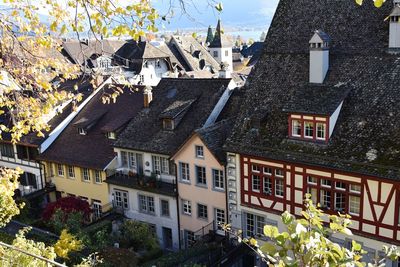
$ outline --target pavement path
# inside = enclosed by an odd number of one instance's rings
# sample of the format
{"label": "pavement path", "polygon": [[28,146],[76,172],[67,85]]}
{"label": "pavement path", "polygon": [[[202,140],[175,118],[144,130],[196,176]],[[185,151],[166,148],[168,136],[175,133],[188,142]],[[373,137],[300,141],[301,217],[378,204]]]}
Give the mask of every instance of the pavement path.
{"label": "pavement path", "polygon": [[2,228],[0,228],[0,231],[2,231],[10,235],[15,236],[18,232],[21,229],[25,227],[30,227],[33,229],[29,232],[38,235],[45,235],[51,238],[57,239],[60,237],[55,234],[45,230],[38,228],[22,223],[18,221],[12,220],[12,221]]}

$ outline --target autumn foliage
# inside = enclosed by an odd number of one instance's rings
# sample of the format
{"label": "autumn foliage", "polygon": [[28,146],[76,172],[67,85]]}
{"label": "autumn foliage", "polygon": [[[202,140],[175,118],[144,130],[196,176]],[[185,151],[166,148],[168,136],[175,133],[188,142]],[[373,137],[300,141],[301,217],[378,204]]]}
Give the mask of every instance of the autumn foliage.
{"label": "autumn foliage", "polygon": [[55,202],[51,203],[48,204],[42,214],[42,216],[43,220],[47,221],[51,219],[56,211],[58,210],[62,210],[66,216],[71,213],[74,212],[82,212],[85,218],[86,218],[90,215],[91,211],[90,205],[87,201],[74,197],[65,197],[59,199]]}

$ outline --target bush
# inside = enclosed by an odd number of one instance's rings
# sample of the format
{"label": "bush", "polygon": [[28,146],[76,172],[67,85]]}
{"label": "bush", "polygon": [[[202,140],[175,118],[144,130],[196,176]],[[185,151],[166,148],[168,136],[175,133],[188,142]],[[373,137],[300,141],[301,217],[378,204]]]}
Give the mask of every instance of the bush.
{"label": "bush", "polygon": [[55,202],[49,203],[44,210],[42,214],[42,216],[43,220],[47,221],[51,219],[56,211],[59,209],[63,211],[66,215],[66,217],[69,213],[76,212],[82,212],[84,218],[89,218],[90,214],[92,211],[88,202],[76,197],[65,197],[59,199]]}
{"label": "bush", "polygon": [[151,250],[155,249],[159,247],[157,239],[150,228],[147,224],[131,220],[126,220],[121,227],[119,241],[122,247],[127,247],[125,248],[132,247],[136,251],[143,250],[143,249],[147,250]]}
{"label": "bush", "polygon": [[73,211],[69,213],[60,209],[57,209],[54,213],[50,220],[48,221],[48,225],[52,228],[55,233],[60,234],[63,229],[67,229],[70,233],[76,234],[80,232],[82,227],[84,223],[84,217],[82,212],[80,211]]}

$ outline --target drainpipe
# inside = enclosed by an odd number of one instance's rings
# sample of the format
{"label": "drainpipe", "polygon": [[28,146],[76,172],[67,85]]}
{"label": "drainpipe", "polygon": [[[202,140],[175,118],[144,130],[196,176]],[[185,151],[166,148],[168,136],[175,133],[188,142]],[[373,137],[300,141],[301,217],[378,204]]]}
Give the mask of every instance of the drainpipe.
{"label": "drainpipe", "polygon": [[179,199],[178,180],[177,175],[178,173],[177,166],[174,162],[175,172],[175,178],[176,198],[177,212],[178,230],[178,240],[179,250],[181,250],[181,235],[180,218],[179,203]]}
{"label": "drainpipe", "polygon": [[[229,220],[228,221],[229,216],[229,212],[228,195],[228,189],[227,172],[227,165],[228,160],[226,160],[226,162],[224,166],[224,171],[225,189],[226,207],[226,214],[225,223],[227,224]],[[225,232],[225,236],[229,238],[229,232]],[[226,155],[226,159],[228,159],[228,155]]]}

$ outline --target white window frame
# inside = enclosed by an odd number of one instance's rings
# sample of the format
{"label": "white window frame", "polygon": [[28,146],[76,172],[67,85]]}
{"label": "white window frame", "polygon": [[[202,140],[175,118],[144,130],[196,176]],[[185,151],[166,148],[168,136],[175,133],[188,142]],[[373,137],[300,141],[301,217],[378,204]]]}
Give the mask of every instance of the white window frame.
{"label": "white window frame", "polygon": [[76,175],[75,177],[75,170],[74,166],[69,165],[67,166],[68,172],[68,178],[73,179],[75,179]]}
{"label": "white window frame", "polygon": [[214,208],[214,219],[218,230],[223,230],[223,225],[226,223],[225,218],[225,210],[217,208]]}
{"label": "white window frame", "polygon": [[[314,123],[309,121],[304,121],[304,138],[311,139],[315,138],[314,137],[314,132],[315,130]],[[312,135],[308,135],[308,131],[311,131],[312,133]]]}
{"label": "white window frame", "polygon": [[[302,128],[302,124],[300,120],[292,120],[292,136],[297,137],[301,137]],[[298,135],[297,130],[300,130],[300,132]]]}
{"label": "white window frame", "polygon": [[95,170],[94,172],[95,178],[95,183],[100,184],[102,183],[101,172],[99,170]]}
{"label": "white window frame", "polygon": [[200,219],[209,221],[208,220],[208,206],[204,204],[198,203],[197,204],[197,218]]}
{"label": "white window frame", "polygon": [[[261,186],[261,177],[262,176],[253,174],[251,178],[252,184],[252,191],[256,192],[260,192]],[[259,187],[255,187],[256,184],[257,186],[257,183],[255,183],[255,177],[258,177],[258,186]]]}
{"label": "white window frame", "polygon": [[169,175],[170,173],[169,166],[169,162],[168,158],[161,156],[152,155],[153,168],[153,172],[159,174],[165,174]]}
{"label": "white window frame", "polygon": [[204,147],[199,145],[195,145],[195,154],[196,158],[204,159]]}
{"label": "white window frame", "polygon": [[192,216],[192,212],[191,201],[182,199],[182,211],[184,215]]}
{"label": "white window frame", "polygon": [[103,213],[102,210],[102,206],[101,201],[96,200],[92,200],[92,206],[94,218],[97,219],[101,218]]}
{"label": "white window frame", "polygon": [[[164,217],[170,217],[170,213],[169,200],[163,199],[161,199],[160,202],[160,215]],[[167,207],[167,213],[164,212],[164,207]],[[165,203],[168,206],[164,206]]]}
{"label": "white window frame", "polygon": [[[207,171],[206,167],[202,166],[195,165],[196,182],[197,186],[198,185],[206,186],[207,184]],[[200,177],[199,174],[200,173],[204,174],[204,176]],[[199,170],[204,170],[201,172],[199,172]],[[202,181],[199,180],[201,177]]]}
{"label": "white window frame", "polygon": [[285,190],[285,185],[283,177],[277,176],[275,178],[275,196],[281,198],[285,197],[284,196]]}
{"label": "white window frame", "polygon": [[114,189],[115,203],[115,205],[124,209],[125,210],[129,209],[129,195],[127,191],[125,191]]}
{"label": "white window frame", "polygon": [[152,196],[148,196],[139,194],[138,196],[139,200],[139,210],[141,213],[145,213],[153,215],[155,215],[155,208],[154,197]]}
{"label": "white window frame", "polygon": [[[361,196],[354,195],[350,194],[349,197],[349,214],[359,216],[360,214],[361,198]],[[357,208],[358,212],[355,212],[355,210],[352,211],[352,198],[357,198],[358,200],[358,206]]]}
{"label": "white window frame", "polygon": [[107,138],[113,140],[117,139],[116,138],[116,133],[114,132],[107,132]]}
{"label": "white window frame", "polygon": [[190,182],[190,165],[187,163],[183,162],[179,162],[179,168],[180,180],[186,182]]}
{"label": "white window frame", "polygon": [[64,177],[65,173],[64,166],[61,164],[57,164],[57,170],[58,176]]}
{"label": "white window frame", "polygon": [[212,169],[213,183],[214,190],[215,189],[219,190],[223,190],[225,189],[224,180],[224,172],[221,170],[216,169]]}
{"label": "white window frame", "polygon": [[[319,140],[326,140],[326,123],[317,122],[316,125],[316,139]],[[322,126],[322,128],[319,127]]]}
{"label": "white window frame", "polygon": [[90,182],[90,169],[86,168],[83,168],[81,169],[82,173],[82,178],[84,182]]}

